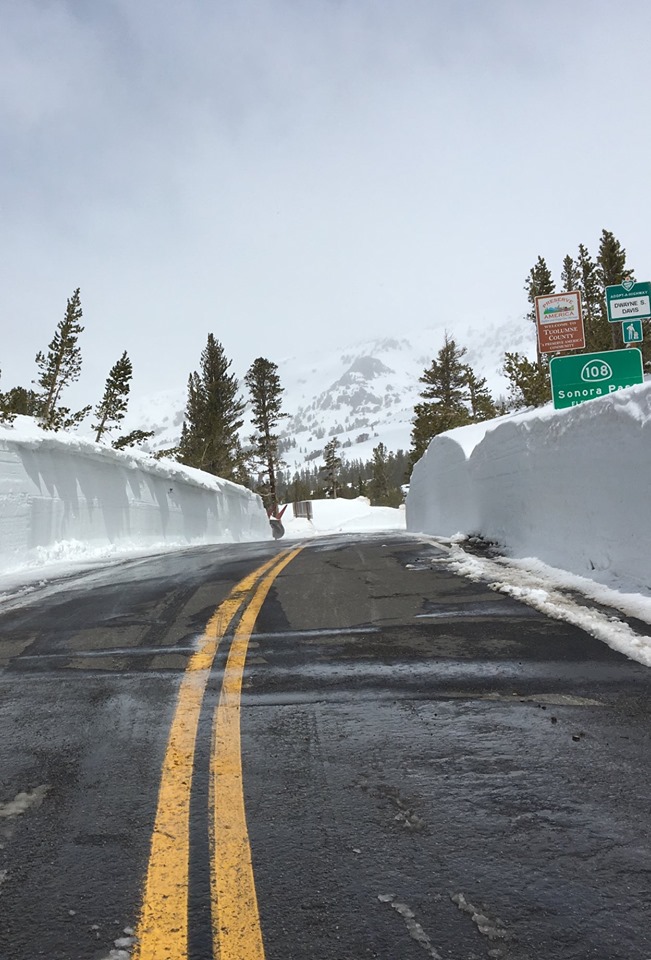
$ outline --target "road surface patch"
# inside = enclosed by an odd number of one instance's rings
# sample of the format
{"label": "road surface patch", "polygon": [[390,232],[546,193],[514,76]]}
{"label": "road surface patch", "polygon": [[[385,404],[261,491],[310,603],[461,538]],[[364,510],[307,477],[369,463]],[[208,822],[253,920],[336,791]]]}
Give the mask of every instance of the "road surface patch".
{"label": "road surface patch", "polygon": [[273,581],[273,571],[280,572],[298,550],[273,558],[239,582],[219,607],[207,625],[199,648],[190,658],[181,682],[163,764],[157,809],[134,952],[134,960],[184,960],[188,954],[188,896],[190,841],[190,801],[197,732],[205,690],[220,642],[224,637],[236,616],[249,600],[253,601],[259,595],[254,591],[263,577],[268,584],[265,595]]}
{"label": "road surface patch", "polygon": [[265,575],[243,613],[234,635],[223,679],[220,699],[214,719],[210,780],[212,820],[210,826],[213,927],[215,956],[223,960],[263,960],[264,953],[244,804],[240,734],[241,690],[248,645],[258,614],[275,579],[303,548],[298,547],[285,556]]}

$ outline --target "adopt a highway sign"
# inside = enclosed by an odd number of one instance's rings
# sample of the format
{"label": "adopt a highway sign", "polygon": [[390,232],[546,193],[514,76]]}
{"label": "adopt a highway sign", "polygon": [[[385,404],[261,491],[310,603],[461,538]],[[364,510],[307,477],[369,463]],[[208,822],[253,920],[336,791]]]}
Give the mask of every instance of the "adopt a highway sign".
{"label": "adopt a highway sign", "polygon": [[640,320],[651,318],[651,282],[642,282],[624,281],[621,285],[606,286],[606,297],[608,318],[609,322],[621,322],[634,319]]}
{"label": "adopt a highway sign", "polygon": [[567,408],[598,397],[608,395],[630,386],[644,382],[641,350],[635,348],[629,348],[589,354],[580,354],[564,357],[554,357],[550,362],[550,374],[554,407],[558,409]]}

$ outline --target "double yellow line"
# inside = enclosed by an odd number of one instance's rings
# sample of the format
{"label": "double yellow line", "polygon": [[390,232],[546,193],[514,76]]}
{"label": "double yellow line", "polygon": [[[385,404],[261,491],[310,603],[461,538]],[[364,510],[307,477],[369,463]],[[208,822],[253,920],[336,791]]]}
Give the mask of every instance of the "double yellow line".
{"label": "double yellow line", "polygon": [[211,852],[211,906],[214,957],[220,960],[263,960],[264,955],[244,806],[240,739],[240,704],[242,680],[249,639],[260,610],[275,579],[303,548],[298,547],[270,560],[238,583],[209,621],[199,650],[191,657],[183,677],[163,763],[159,796],[133,960],[186,960],[188,953],[188,915],[190,803],[196,740],[205,690],[219,645],[240,609],[244,607],[232,640],[213,726],[210,766],[210,807],[208,824]]}

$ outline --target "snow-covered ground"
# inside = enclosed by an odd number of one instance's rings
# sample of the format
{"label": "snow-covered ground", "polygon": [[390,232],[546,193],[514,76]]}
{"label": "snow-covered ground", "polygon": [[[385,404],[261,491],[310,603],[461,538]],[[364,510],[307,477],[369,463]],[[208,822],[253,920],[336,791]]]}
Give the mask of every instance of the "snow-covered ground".
{"label": "snow-covered ground", "polygon": [[397,530],[405,531],[405,512],[404,507],[397,509],[386,507],[372,507],[368,498],[360,497],[352,500],[342,499],[312,501],[313,516],[311,520],[293,516],[291,504],[287,507],[282,520],[288,538],[308,538],[314,536],[338,533],[359,532],[381,532]]}
{"label": "snow-covered ground", "polygon": [[[413,471],[406,507],[408,530],[458,540],[471,534],[497,543],[506,556],[500,562],[461,555],[455,557],[460,572],[487,580],[549,612],[553,590],[568,588],[651,624],[651,507],[651,381],[559,412],[550,406],[455,430],[434,438]],[[608,615],[599,615],[590,631],[651,666],[651,644],[616,623],[608,627]],[[581,625],[597,614],[581,610],[573,621]],[[557,616],[571,617],[556,604]],[[561,606],[572,606],[566,595]]]}

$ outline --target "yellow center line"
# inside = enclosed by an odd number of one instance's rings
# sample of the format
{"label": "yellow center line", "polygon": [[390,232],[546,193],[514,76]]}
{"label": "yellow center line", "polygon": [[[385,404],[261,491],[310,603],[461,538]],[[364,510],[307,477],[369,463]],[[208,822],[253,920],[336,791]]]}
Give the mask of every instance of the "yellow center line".
{"label": "yellow center line", "polygon": [[214,957],[220,960],[265,960],[244,805],[240,729],[240,712],[242,680],[249,640],[262,605],[275,579],[304,547],[300,546],[289,553],[264,577],[243,613],[234,635],[225,671],[219,704],[215,716],[211,757],[211,807],[213,814],[210,826],[213,938]]}
{"label": "yellow center line", "polygon": [[181,683],[162,768],[157,808],[141,911],[136,933],[136,945],[132,954],[133,960],[184,960],[187,956],[189,841],[190,798],[196,738],[204,693],[218,647],[234,616],[249,597],[260,578],[270,571],[285,566],[286,552],[262,565],[237,584],[218,608],[206,626],[200,648],[190,658]]}

